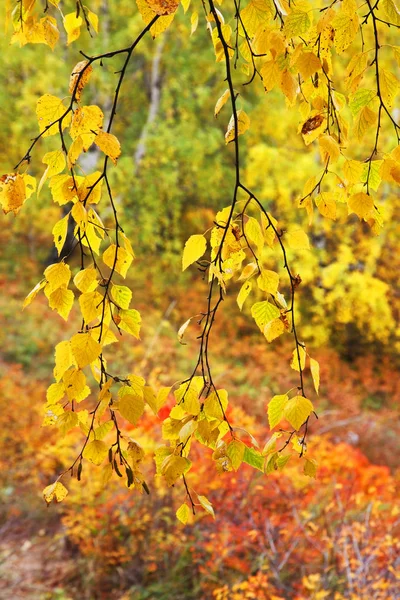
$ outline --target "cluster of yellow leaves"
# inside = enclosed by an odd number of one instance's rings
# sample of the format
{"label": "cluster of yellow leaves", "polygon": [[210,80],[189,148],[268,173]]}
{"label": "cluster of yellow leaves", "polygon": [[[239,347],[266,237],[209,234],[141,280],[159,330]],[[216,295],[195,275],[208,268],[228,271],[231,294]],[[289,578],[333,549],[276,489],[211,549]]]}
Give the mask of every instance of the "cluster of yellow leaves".
{"label": "cluster of yellow leaves", "polygon": [[[38,15],[39,10],[36,5],[36,0],[14,0],[14,10],[10,9],[11,15],[10,14],[14,32],[11,39],[11,43],[17,43],[21,46],[31,43],[39,43],[47,45],[52,49],[54,49],[60,37],[60,32],[58,28],[56,18],[47,14],[40,18]],[[61,15],[68,45],[80,37],[82,26],[89,27],[98,34],[98,16],[86,7],[84,7],[85,15],[81,15],[78,8],[77,11],[63,15],[60,6],[61,0],[48,0],[48,4],[59,10]]]}
{"label": "cluster of yellow leaves", "polygon": [[[307,146],[317,141],[323,165],[332,169],[327,190],[321,191],[321,181],[311,177],[306,183],[301,204],[307,211],[311,223],[314,203],[320,215],[333,220],[337,218],[338,204],[347,204],[349,214],[354,213],[370,225],[374,233],[379,233],[383,224],[382,210],[372,195],[378,188],[382,180],[398,184],[397,167],[389,160],[383,167],[372,147],[366,151],[364,162],[345,157],[352,138],[362,142],[365,135],[373,130],[378,138],[382,120],[385,115],[394,122],[396,115],[391,116],[395,100],[400,90],[400,82],[398,76],[380,63],[379,72],[375,72],[375,62],[369,59],[370,51],[357,49],[347,62],[343,94],[337,91],[336,78],[342,79],[342,66],[335,58],[335,53],[341,55],[356,42],[361,27],[367,27],[360,17],[357,3],[353,0],[346,0],[319,11],[309,0],[303,0],[295,5],[282,1],[277,5],[268,0],[251,0],[240,10],[239,29],[239,50],[243,61],[242,70],[253,78],[260,77],[267,92],[280,88],[290,108],[297,103],[300,116],[299,132]],[[207,18],[218,62],[226,59],[224,48],[228,47],[232,59],[235,42],[230,25],[226,24],[223,14],[218,10],[219,28],[215,23],[214,15],[210,13]],[[378,18],[398,27],[399,11],[395,3],[390,1],[379,6]],[[238,136],[249,128],[250,120],[244,110],[237,110]],[[215,104],[216,117],[229,98],[230,93],[227,89]],[[233,115],[225,136],[227,143],[233,141],[236,135]],[[400,64],[400,52],[397,46],[389,46],[396,61]],[[339,177],[336,165],[343,171],[343,177]],[[372,10],[378,11],[376,4]]]}

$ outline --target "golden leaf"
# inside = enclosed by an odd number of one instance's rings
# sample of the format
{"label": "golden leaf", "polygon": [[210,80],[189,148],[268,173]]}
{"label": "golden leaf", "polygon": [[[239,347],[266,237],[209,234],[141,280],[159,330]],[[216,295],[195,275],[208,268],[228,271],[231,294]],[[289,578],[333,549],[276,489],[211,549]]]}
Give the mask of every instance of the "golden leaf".
{"label": "golden leaf", "polygon": [[93,339],[90,333],[76,333],[71,339],[71,347],[72,353],[80,369],[95,361],[101,352],[101,345]]}
{"label": "golden leaf", "polygon": [[77,63],[74,68],[70,76],[69,87],[69,92],[74,95],[75,100],[79,101],[83,90],[90,78],[93,70],[92,66],[88,62],[86,59]]}
{"label": "golden leaf", "polygon": [[106,156],[110,157],[114,164],[117,164],[117,160],[121,154],[121,148],[119,140],[112,134],[104,132],[99,132],[95,139],[95,143],[98,147]]}
{"label": "golden leaf", "polygon": [[133,260],[131,254],[121,247],[117,247],[114,243],[107,248],[103,254],[103,262],[111,269],[113,269],[123,277],[125,278],[128,270]]}

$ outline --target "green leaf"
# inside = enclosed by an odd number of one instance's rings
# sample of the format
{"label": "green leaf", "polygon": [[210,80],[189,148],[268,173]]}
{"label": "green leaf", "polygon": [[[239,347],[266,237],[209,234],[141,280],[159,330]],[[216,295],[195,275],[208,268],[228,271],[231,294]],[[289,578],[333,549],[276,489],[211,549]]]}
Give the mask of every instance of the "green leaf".
{"label": "green leaf", "polygon": [[227,454],[231,461],[233,469],[237,471],[241,464],[242,464],[245,450],[246,447],[244,443],[239,440],[232,440],[227,447]]}
{"label": "green leaf", "polygon": [[288,394],[282,395],[277,395],[272,398],[268,405],[268,415],[269,425],[271,430],[282,420],[284,413],[284,409],[289,399]]}
{"label": "green leaf", "polygon": [[278,308],[267,301],[258,302],[253,305],[251,309],[251,313],[259,328],[263,334],[265,325],[280,316],[280,312]]}
{"label": "green leaf", "polygon": [[243,462],[263,472],[264,470],[264,463],[265,459],[260,452],[252,448],[248,448],[246,445],[243,457]]}
{"label": "green leaf", "polygon": [[129,306],[132,299],[132,291],[128,287],[124,286],[117,285],[113,285],[111,289],[111,297],[120,308],[125,309],[129,309]]}
{"label": "green leaf", "polygon": [[129,309],[127,310],[121,310],[119,313],[120,321],[118,324],[119,328],[135,337],[136,339],[140,339],[139,332],[140,334],[141,320],[141,315],[137,310],[133,309]]}

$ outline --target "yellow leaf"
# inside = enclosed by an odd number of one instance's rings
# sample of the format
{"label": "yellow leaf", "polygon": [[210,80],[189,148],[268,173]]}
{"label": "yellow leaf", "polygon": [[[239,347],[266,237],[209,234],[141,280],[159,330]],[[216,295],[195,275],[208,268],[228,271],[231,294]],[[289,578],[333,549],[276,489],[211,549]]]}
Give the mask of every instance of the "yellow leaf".
{"label": "yellow leaf", "polygon": [[62,381],[57,383],[54,383],[49,386],[46,393],[46,397],[47,405],[55,404],[63,398],[65,394],[65,387]]}
{"label": "yellow leaf", "polygon": [[284,32],[287,37],[297,36],[306,34],[308,30],[311,26],[311,22],[309,14],[310,13],[299,10],[292,10],[285,19]]}
{"label": "yellow leaf", "polygon": [[185,525],[187,524],[190,516],[190,510],[187,504],[185,503],[180,506],[176,512],[176,516],[179,521]]}
{"label": "yellow leaf", "polygon": [[[122,387],[119,392],[119,395],[131,394],[133,393],[143,398],[144,394],[143,391],[145,384],[145,380],[143,377],[132,374],[128,375],[129,385]],[[123,391],[121,394],[121,389]]]}
{"label": "yellow leaf", "polygon": [[10,173],[12,174],[3,175],[0,179],[0,203],[5,214],[11,211],[13,211],[15,215],[17,214],[27,198],[25,184],[23,177],[17,173]]}
{"label": "yellow leaf", "polygon": [[263,455],[267,455],[273,453],[275,453],[277,449],[276,444],[276,440],[283,436],[281,432],[275,432],[271,437],[266,443],[263,449],[262,454]]}
{"label": "yellow leaf", "polygon": [[119,315],[121,320],[118,324],[119,328],[134,336],[135,338],[140,339],[139,335],[141,323],[141,318],[140,314],[137,310],[133,309],[129,309],[127,310],[120,310]]}
{"label": "yellow leaf", "polygon": [[207,418],[212,419],[217,419],[223,422],[228,405],[228,393],[225,389],[220,389],[216,391],[212,392],[206,399],[204,403],[204,412]]}
{"label": "yellow leaf", "polygon": [[[102,174],[98,171],[97,171],[85,177],[82,183],[79,185],[78,194],[79,199],[84,203],[88,202],[90,204],[96,204],[100,201],[101,197],[102,187]],[[93,208],[89,209],[94,212],[93,214],[89,212],[92,221],[100,222],[97,224],[103,226],[98,215],[95,212]],[[104,237],[103,229],[98,229],[98,233]],[[94,220],[93,215],[97,215]]]}
{"label": "yellow leaf", "polygon": [[397,95],[399,91],[399,81],[395,75],[390,71],[386,69],[380,69],[379,74],[380,89],[383,102],[390,109],[393,105],[393,100]]}
{"label": "yellow leaf", "polygon": [[315,389],[317,394],[319,393],[320,377],[320,369],[318,361],[314,359],[310,358],[310,368],[313,381]]}
{"label": "yellow leaf", "polygon": [[269,92],[279,83],[281,77],[281,73],[278,65],[275,60],[266,61],[260,70],[260,72],[265,90]]}
{"label": "yellow leaf", "polygon": [[357,34],[359,26],[358,13],[348,14],[343,10],[339,10],[332,23],[335,32],[334,45],[339,55],[351,45]]}
{"label": "yellow leaf", "polygon": [[275,296],[278,290],[279,282],[279,276],[276,272],[269,270],[262,270],[261,275],[258,277],[257,282],[258,286],[261,290],[271,294]]}
{"label": "yellow leaf", "polygon": [[93,69],[86,59],[77,63],[73,69],[70,77],[69,86],[69,92],[73,95],[75,100],[79,102],[81,95],[82,91],[88,82],[91,76]]}
{"label": "yellow leaf", "polygon": [[186,270],[186,268],[198,260],[205,252],[207,248],[207,243],[206,238],[202,235],[192,235],[187,241],[184,248],[182,260],[182,271]]}
{"label": "yellow leaf", "polygon": [[285,69],[281,74],[280,87],[282,91],[288,100],[291,106],[293,105],[296,99],[299,88],[298,82],[295,78],[289,71]]}
{"label": "yellow leaf", "polygon": [[197,429],[198,427],[198,422],[191,419],[183,425],[179,432],[179,440],[184,443],[187,444],[189,439]]}
{"label": "yellow leaf", "polygon": [[135,258],[135,255],[132,248],[131,244],[129,240],[124,233],[120,232],[120,238],[123,240],[124,246],[128,253],[134,258]]}
{"label": "yellow leaf", "polygon": [[29,305],[34,299],[37,295],[40,290],[44,288],[46,284],[46,280],[42,279],[44,280],[41,281],[37,284],[35,286],[29,293],[24,300],[23,304],[23,308],[24,308]]}
{"label": "yellow leaf", "polygon": [[60,431],[62,436],[65,436],[67,432],[74,428],[74,427],[78,426],[78,417],[76,412],[71,411],[67,411],[57,417],[56,424]]}
{"label": "yellow leaf", "polygon": [[[248,130],[250,126],[250,119],[246,113],[242,110],[237,111],[238,131],[238,135],[244,134]],[[228,126],[225,136],[225,140],[226,144],[227,144],[235,139],[235,120],[233,114],[230,120]]]}
{"label": "yellow leaf", "polygon": [[298,346],[293,352],[292,356],[291,365],[290,363],[291,368],[299,372],[301,371],[299,370],[304,370],[306,361],[306,353],[305,349],[301,346]]}
{"label": "yellow leaf", "polygon": [[81,370],[73,368],[65,372],[63,376],[63,381],[68,397],[70,401],[75,400],[79,402],[86,398],[89,395],[90,391],[89,387],[86,384],[86,379],[85,375]]}
{"label": "yellow leaf", "polygon": [[78,290],[84,293],[89,292],[93,292],[97,288],[98,284],[97,276],[97,272],[94,267],[89,267],[78,272],[73,281]]}
{"label": "yellow leaf", "polygon": [[158,392],[157,397],[152,388],[146,385],[143,390],[145,403],[146,401],[156,415],[160,409],[165,403],[168,397],[170,391],[170,387],[162,387]]}
{"label": "yellow leaf", "polygon": [[68,167],[69,169],[74,166],[83,150],[83,140],[81,136],[78,136],[73,142],[70,147],[68,153]]}
{"label": "yellow leaf", "polygon": [[117,160],[121,154],[121,148],[119,140],[112,134],[100,131],[97,135],[95,139],[95,143],[98,147],[106,156],[110,157],[114,164],[117,164]]}
{"label": "yellow leaf", "polygon": [[[155,38],[166,30],[172,22],[176,13],[174,12],[165,16],[161,16],[150,29],[150,32],[153,38]],[[137,7],[145,24],[147,25],[153,20],[157,13],[152,9],[146,0],[136,0]]]}
{"label": "yellow leaf", "polygon": [[360,161],[352,160],[346,160],[343,166],[343,172],[346,179],[349,184],[354,184],[360,182],[363,172],[364,165]]}
{"label": "yellow leaf", "polygon": [[258,221],[254,217],[249,217],[244,227],[244,232],[247,239],[249,243],[255,245],[258,257],[260,257],[265,242],[261,227]]}
{"label": "yellow leaf", "polygon": [[354,124],[354,131],[356,135],[358,141],[362,140],[366,132],[377,120],[377,113],[369,108],[370,107],[366,106],[361,109],[356,118]]}
{"label": "yellow leaf", "polygon": [[117,247],[115,244],[111,244],[106,250],[103,254],[102,258],[104,263],[112,270],[114,270],[120,274],[121,276],[125,278],[128,270],[133,260],[131,254],[121,247]]}
{"label": "yellow leaf", "polygon": [[59,257],[62,250],[67,236],[69,215],[68,213],[67,215],[56,223],[53,228],[52,232],[54,239],[54,243],[56,247]]}
{"label": "yellow leaf", "polygon": [[66,165],[66,161],[65,156],[63,150],[56,150],[45,154],[42,160],[43,163],[48,165],[39,183],[38,188],[38,197],[42,187],[47,179],[52,177],[62,172]]}
{"label": "yellow leaf", "polygon": [[125,394],[119,401],[118,407],[119,411],[123,418],[124,418],[132,424],[136,426],[138,422],[143,413],[145,404],[143,398],[137,395]]}
{"label": "yellow leaf", "polygon": [[215,520],[215,514],[212,505],[209,501],[205,496],[198,496],[198,499],[201,505],[208,514],[210,514]]}
{"label": "yellow leaf", "polygon": [[[258,31],[261,25],[266,24],[273,15],[271,8],[271,4],[264,0],[251,0],[244,9],[240,11],[240,17],[248,35],[251,37]],[[257,53],[265,53],[267,49],[266,47],[263,52],[257,47]]]}
{"label": "yellow leaf", "polygon": [[87,13],[88,19],[93,28],[96,33],[98,33],[99,29],[98,17],[97,14],[96,14],[91,11],[87,9]]}
{"label": "yellow leaf", "polygon": [[74,361],[71,348],[69,341],[62,341],[56,345],[55,350],[55,366],[53,372],[55,378],[58,383],[66,371],[73,365]]}
{"label": "yellow leaf", "polygon": [[315,73],[320,70],[322,66],[319,58],[312,52],[303,52],[299,58],[296,63],[296,67],[305,81],[307,79]]}
{"label": "yellow leaf", "polygon": [[64,174],[65,175],[57,175],[53,177],[50,181],[49,185],[52,195],[54,201],[61,206],[65,204],[74,200],[77,195],[77,191],[74,185],[74,181],[72,177]]}
{"label": "yellow leaf", "polygon": [[264,333],[264,329],[267,323],[271,322],[275,319],[280,317],[280,312],[278,308],[272,304],[267,301],[263,301],[254,304],[251,309],[251,313],[259,328],[262,333]]}
{"label": "yellow leaf", "polygon": [[184,343],[183,340],[184,334],[192,319],[193,318],[189,318],[179,329],[177,333],[178,339],[178,340],[181,344],[185,345],[185,341]]}
{"label": "yellow leaf", "polygon": [[106,457],[108,453],[108,447],[106,443],[100,440],[93,440],[87,444],[83,452],[83,457],[98,466],[103,462]]}
{"label": "yellow leaf", "polygon": [[70,131],[70,135],[74,141],[78,136],[82,136],[83,150],[86,152],[91,145],[102,127],[104,115],[100,108],[95,105],[90,105],[77,108],[74,113],[71,124]]}
{"label": "yellow leaf", "polygon": [[54,48],[59,38],[59,33],[56,20],[53,17],[47,16],[37,21],[34,16],[30,16],[24,20],[23,27],[15,31],[11,39],[11,43],[19,42],[21,47],[22,46],[28,43],[42,43]]}
{"label": "yellow leaf", "polygon": [[360,192],[349,197],[348,201],[348,205],[349,215],[353,212],[361,219],[367,219],[370,215],[374,207],[374,203],[373,198],[369,195],[363,192]]}
{"label": "yellow leaf", "polygon": [[238,281],[243,281],[243,279],[248,279],[258,270],[257,265],[257,263],[253,262],[252,262],[247,265],[246,265],[241,273],[239,278]]}
{"label": "yellow leaf", "polygon": [[321,157],[322,163],[326,164],[329,158],[329,164],[336,162],[340,156],[340,148],[338,143],[332,136],[328,135],[321,135],[318,139]]}
{"label": "yellow leaf", "polygon": [[233,468],[236,472],[242,463],[246,447],[244,443],[238,440],[233,440],[227,445],[226,454],[230,459]]}
{"label": "yellow leaf", "polygon": [[57,503],[63,501],[68,494],[68,490],[60,482],[56,482],[46,487],[43,491],[43,495],[45,500],[48,505],[55,499]]}
{"label": "yellow leaf", "polygon": [[44,272],[44,275],[48,283],[46,287],[50,293],[54,291],[62,286],[68,286],[71,277],[71,273],[69,265],[68,265],[61,261],[61,262],[53,264],[47,267]]}
{"label": "yellow leaf", "polygon": [[237,303],[239,307],[240,310],[242,310],[243,305],[249,294],[252,288],[252,284],[249,280],[242,285],[242,286],[238,294],[237,299]]}
{"label": "yellow leaf", "polygon": [[166,481],[169,486],[172,486],[177,480],[180,477],[184,474],[190,469],[191,465],[191,461],[184,457],[175,455],[171,455],[166,457],[162,463],[161,468],[161,474],[165,476]]}
{"label": "yellow leaf", "polygon": [[218,100],[215,106],[214,115],[216,117],[217,117],[222,108],[230,97],[230,92],[228,88],[221,96]]}
{"label": "yellow leaf", "polygon": [[309,249],[310,247],[309,243],[309,239],[306,233],[300,229],[290,231],[286,234],[289,247],[290,248],[295,250],[300,249]]}
{"label": "yellow leaf", "polygon": [[160,16],[164,16],[169,15],[173,13],[177,10],[179,4],[179,0],[145,0],[150,9],[156,14]]}
{"label": "yellow leaf", "polygon": [[337,209],[336,203],[335,194],[331,192],[321,192],[315,199],[316,205],[320,213],[324,216],[333,220],[336,220],[336,207]]}
{"label": "yellow leaf", "polygon": [[111,289],[111,296],[114,301],[120,308],[124,309],[128,309],[132,298],[132,291],[128,287],[116,285],[114,284]]}
{"label": "yellow leaf", "polygon": [[194,11],[191,16],[191,35],[193,35],[197,29],[198,26],[199,16],[197,11]]}
{"label": "yellow leaf", "polygon": [[68,110],[64,105],[62,100],[50,94],[45,94],[37,101],[36,113],[39,126],[40,132],[44,132],[42,137],[45,137],[58,134],[59,132],[59,128],[58,121],[65,115],[62,121],[62,129],[68,126],[70,121],[70,115],[67,116]]}
{"label": "yellow leaf", "polygon": [[82,202],[77,201],[74,205],[71,211],[71,215],[76,223],[77,227],[75,231],[75,236],[77,236],[76,232],[78,229],[83,233],[85,232],[88,220],[87,212]]}
{"label": "yellow leaf", "polygon": [[278,318],[271,321],[265,325],[263,333],[266,338],[268,342],[271,342],[285,332],[285,326],[283,322],[280,318]]}
{"label": "yellow leaf", "polygon": [[307,120],[299,127],[299,131],[301,132],[304,142],[307,146],[309,145],[322,134],[326,127],[326,120],[324,116],[319,113],[313,114],[307,118]]}
{"label": "yellow leaf", "polygon": [[79,302],[83,318],[86,324],[88,324],[92,321],[97,318],[102,314],[103,306],[103,296],[96,291],[82,293],[79,298]]}
{"label": "yellow leaf", "polygon": [[74,293],[70,290],[65,287],[66,286],[61,286],[54,290],[49,296],[49,305],[52,309],[57,311],[60,316],[66,321],[72,308],[74,300]]}
{"label": "yellow leaf", "polygon": [[71,347],[72,353],[80,369],[81,369],[95,361],[101,352],[101,345],[93,339],[90,333],[76,333],[71,339]]}
{"label": "yellow leaf", "polygon": [[285,406],[289,399],[286,393],[283,395],[277,395],[273,397],[270,401],[268,405],[268,415],[269,425],[271,430],[282,420]]}
{"label": "yellow leaf", "polygon": [[76,15],[76,11],[68,14],[63,18],[64,27],[67,33],[67,43],[68,45],[80,37],[80,28],[83,22],[82,17]]}
{"label": "yellow leaf", "polygon": [[287,401],[284,408],[284,418],[291,424],[294,429],[299,430],[300,428],[307,419],[313,410],[313,406],[310,400],[302,396],[295,396]]}
{"label": "yellow leaf", "polygon": [[304,470],[303,469],[304,474],[310,477],[315,478],[316,478],[317,468],[317,464],[315,460],[313,459],[305,459]]}

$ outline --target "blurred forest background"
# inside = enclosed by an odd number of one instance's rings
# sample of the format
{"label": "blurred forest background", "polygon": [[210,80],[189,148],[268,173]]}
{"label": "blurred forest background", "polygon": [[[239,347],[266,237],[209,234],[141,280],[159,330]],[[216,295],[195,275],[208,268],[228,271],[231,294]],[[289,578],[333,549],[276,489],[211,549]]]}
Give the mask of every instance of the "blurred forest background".
{"label": "blurred forest background", "polygon": [[[309,228],[306,212],[296,207],[306,179],[317,172],[316,151],[297,135],[297,117],[273,91],[266,96],[261,86],[241,89],[243,106],[252,119],[252,128],[241,140],[248,184],[263,198],[282,226],[297,222],[309,233],[313,250],[290,253],[303,282],[299,292],[300,334],[321,364],[322,382],[317,408],[320,420],[312,426],[310,441],[320,465],[317,481],[303,476],[295,466],[269,477],[246,468],[218,475],[209,460],[199,460],[191,475],[215,506],[217,521],[206,515],[183,527],[174,516],[182,498],[182,490],[159,485],[144,497],[114,481],[103,491],[99,471],[85,472],[83,482],[67,481],[70,494],[64,504],[46,509],[40,492],[75,454],[69,439],[41,426],[45,391],[52,377],[54,345],[77,328],[73,318],[67,325],[38,298],[24,313],[21,302],[54,258],[51,228],[62,212],[51,200],[48,189],[26,203],[18,218],[0,215],[0,598],[39,600],[253,599],[400,599],[399,416],[400,381],[399,278],[400,203],[386,194],[386,225],[379,237],[344,208],[334,223],[317,215]],[[214,212],[230,203],[233,177],[233,156],[224,143],[225,121],[213,119],[215,101],[225,89],[204,26],[190,37],[190,24],[179,10],[173,28],[156,40],[145,39],[132,59],[114,129],[124,151],[112,175],[124,229],[138,254],[130,285],[144,320],[142,342],[123,341],[114,358],[121,372],[133,370],[157,386],[170,384],[188,375],[197,347],[193,336],[185,347],[178,343],[176,331],[185,320],[202,309],[207,288],[195,270],[181,274],[181,252],[186,238],[211,226]],[[84,35],[68,49],[62,44],[54,53],[41,45],[9,46],[8,36],[1,36],[0,107],[0,165],[3,173],[19,161],[37,130],[34,106],[44,92],[64,97],[72,65],[79,60],[78,50],[100,53],[126,45],[142,28],[141,18],[130,0],[113,3],[91,0],[91,8],[99,13],[102,31],[96,40]],[[268,438],[266,404],[273,395],[294,385],[295,375],[287,368],[291,347],[284,341],[268,346],[245,309],[239,314],[233,292],[220,313],[211,351],[218,380],[229,390],[233,414],[262,442]],[[88,89],[91,102],[108,109],[119,63],[116,58],[95,71]],[[149,452],[160,434],[158,417],[148,414],[134,435]],[[43,165],[33,160],[32,174],[41,174]],[[97,152],[89,152],[85,160],[96,166]]]}

